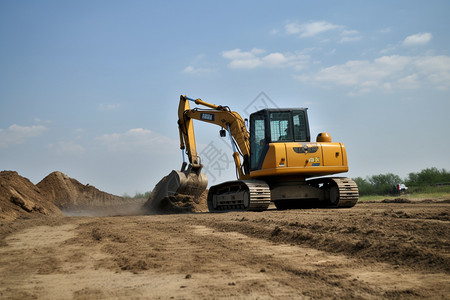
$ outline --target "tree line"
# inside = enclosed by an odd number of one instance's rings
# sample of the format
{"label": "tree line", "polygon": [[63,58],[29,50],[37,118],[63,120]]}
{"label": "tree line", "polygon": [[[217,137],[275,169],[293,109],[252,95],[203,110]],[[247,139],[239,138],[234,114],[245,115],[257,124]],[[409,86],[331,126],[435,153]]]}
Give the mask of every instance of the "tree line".
{"label": "tree line", "polygon": [[[391,193],[396,185],[403,182],[411,190],[412,187],[414,191],[419,191],[424,187],[430,186],[430,185],[434,186],[438,184],[450,184],[450,171],[433,167],[425,169],[417,173],[409,173],[405,179],[400,178],[399,176],[391,173],[375,175],[369,176],[365,178],[360,177],[352,178],[358,186],[359,192],[361,196],[374,195],[386,195]],[[143,198],[148,199],[151,192],[150,191],[145,193],[136,193],[134,197],[125,194],[121,197],[128,198]]]}
{"label": "tree line", "polygon": [[444,169],[438,169],[434,167],[425,169],[417,173],[409,173],[406,179],[402,179],[397,175],[390,173],[369,176],[365,178],[360,177],[352,178],[358,186],[360,195],[362,196],[371,195],[386,195],[393,192],[394,186],[400,183],[403,183],[410,188],[415,187],[419,188],[432,185],[434,186],[440,184],[450,184],[450,172]]}

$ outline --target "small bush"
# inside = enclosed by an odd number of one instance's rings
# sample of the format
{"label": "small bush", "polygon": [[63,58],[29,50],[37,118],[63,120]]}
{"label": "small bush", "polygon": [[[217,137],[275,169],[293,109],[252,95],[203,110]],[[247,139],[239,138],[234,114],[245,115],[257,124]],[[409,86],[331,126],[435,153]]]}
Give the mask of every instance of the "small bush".
{"label": "small bush", "polygon": [[394,186],[399,183],[403,182],[399,176],[391,173],[386,174],[382,174],[370,176],[365,179],[358,177],[353,179],[358,186],[360,195],[362,196],[371,195],[386,195],[392,192]]}

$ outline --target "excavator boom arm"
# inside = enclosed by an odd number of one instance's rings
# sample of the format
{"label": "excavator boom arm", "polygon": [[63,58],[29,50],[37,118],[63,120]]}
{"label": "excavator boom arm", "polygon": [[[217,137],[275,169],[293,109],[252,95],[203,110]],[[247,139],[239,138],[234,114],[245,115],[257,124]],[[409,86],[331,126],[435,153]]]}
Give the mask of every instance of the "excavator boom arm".
{"label": "excavator boom arm", "polygon": [[[185,150],[188,156],[190,164],[194,167],[200,167],[200,162],[196,148],[193,119],[217,125],[228,131],[232,138],[236,143],[238,148],[233,154],[235,165],[241,179],[249,178],[249,163],[250,147],[249,134],[245,126],[245,123],[240,115],[236,112],[232,111],[226,106],[220,106],[208,103],[200,99],[194,99],[181,95],[180,98],[178,114],[179,118],[178,122],[180,139],[180,149]],[[202,105],[210,109],[190,108],[189,101],[193,102],[198,105]],[[244,161],[241,165],[239,154],[243,155]]]}

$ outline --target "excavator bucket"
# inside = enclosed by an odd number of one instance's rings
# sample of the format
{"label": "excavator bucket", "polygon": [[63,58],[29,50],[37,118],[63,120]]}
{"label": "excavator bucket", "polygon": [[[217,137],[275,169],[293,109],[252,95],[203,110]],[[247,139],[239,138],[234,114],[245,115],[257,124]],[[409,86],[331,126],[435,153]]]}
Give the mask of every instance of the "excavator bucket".
{"label": "excavator bucket", "polygon": [[201,168],[196,170],[189,168],[186,171],[180,171],[172,170],[172,172],[157,183],[145,205],[147,207],[153,210],[161,208],[163,201],[168,199],[172,196],[179,194],[191,196],[198,198],[206,189],[208,182],[206,174],[200,172]]}

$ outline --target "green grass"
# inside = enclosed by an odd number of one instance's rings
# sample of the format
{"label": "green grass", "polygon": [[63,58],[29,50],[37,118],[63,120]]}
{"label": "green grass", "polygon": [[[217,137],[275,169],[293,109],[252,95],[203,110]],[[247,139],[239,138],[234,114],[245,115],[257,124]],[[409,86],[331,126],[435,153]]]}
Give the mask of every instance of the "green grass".
{"label": "green grass", "polygon": [[390,195],[375,195],[361,196],[359,201],[380,201],[386,199],[392,200],[394,199],[401,198],[411,200],[439,199],[450,199],[450,186],[443,186],[439,187],[431,186],[424,186],[422,187],[411,187],[408,193],[396,195],[388,194]]}

